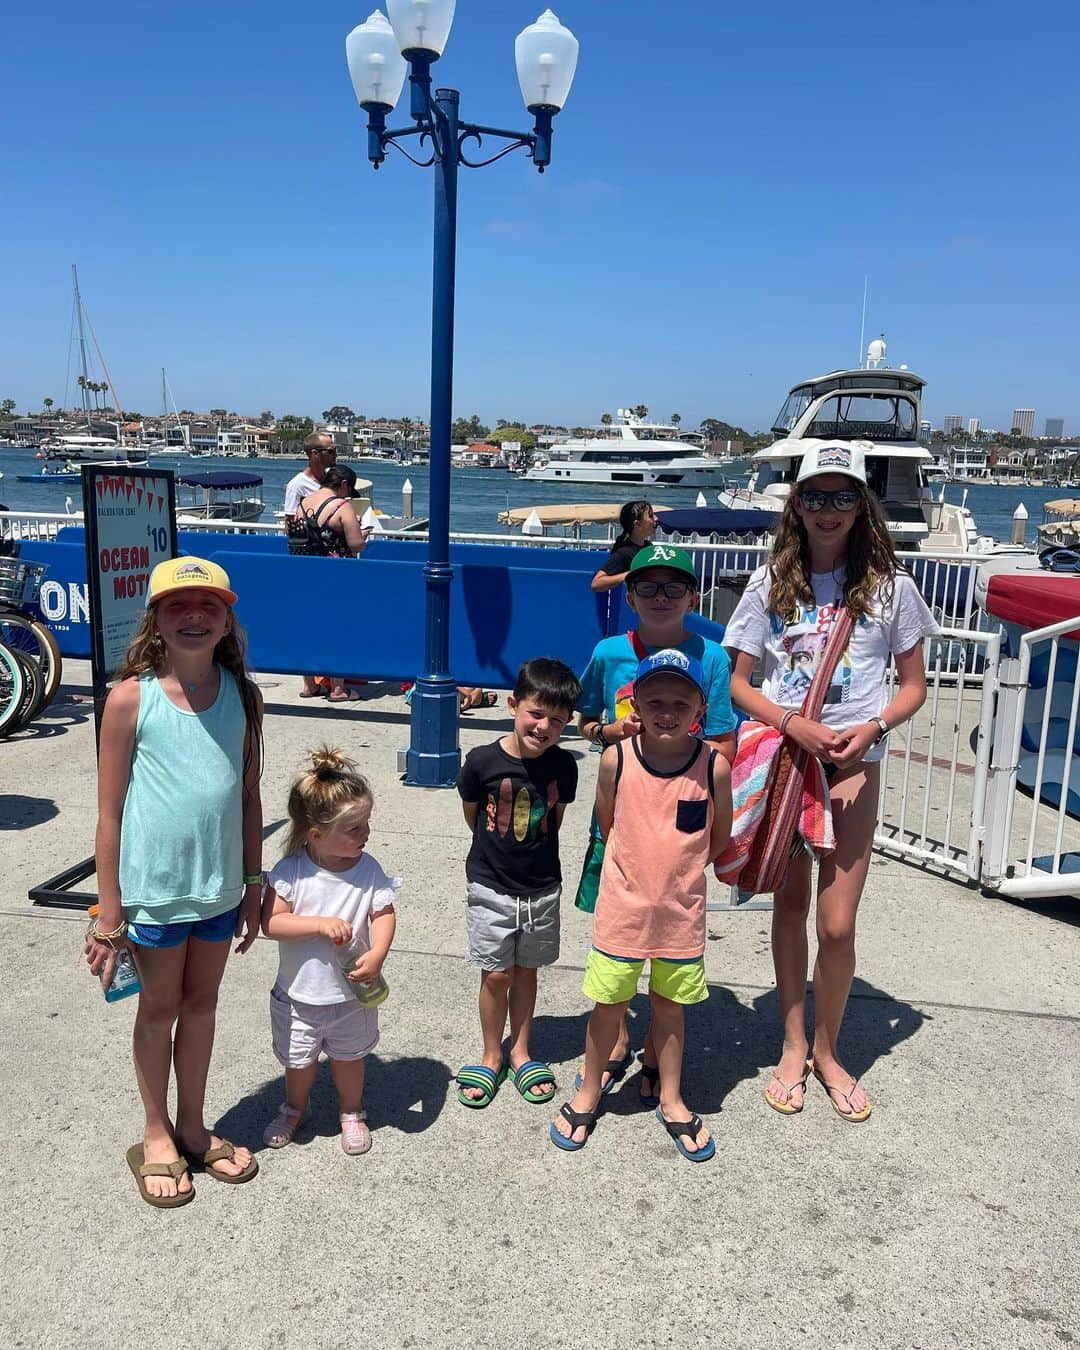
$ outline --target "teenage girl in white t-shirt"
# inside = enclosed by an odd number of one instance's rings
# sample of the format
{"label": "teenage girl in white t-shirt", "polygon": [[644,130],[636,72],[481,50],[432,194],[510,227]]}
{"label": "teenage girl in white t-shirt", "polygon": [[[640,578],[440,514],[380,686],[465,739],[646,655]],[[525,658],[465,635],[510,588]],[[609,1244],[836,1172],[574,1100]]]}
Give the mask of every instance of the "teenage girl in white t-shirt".
{"label": "teenage girl in white t-shirt", "polygon": [[[867,488],[863,452],[850,444],[825,444],[809,448],[781,518],[770,559],[751,579],[726,630],[724,642],[732,654],[731,700],[754,719],[777,728],[826,765],[837,848],[820,863],[816,915],[818,952],[813,974],[815,1019],[813,1044],[806,1038],[805,999],[808,952],[806,925],[811,896],[810,860],[804,850],[793,857],[784,883],[774,896],[772,946],[784,1037],[783,1055],[764,1092],[768,1105],[785,1115],[801,1112],[810,1071],[821,1081],[837,1114],[852,1122],[865,1120],[873,1109],[864,1091],[837,1058],[838,1036],[855,969],[855,918],[867,874],[877,812],[880,762],[887,733],[915,713],[927,697],[921,640],[939,630],[911,577],[899,570],[878,501]],[[855,622],[848,646],[831,679],[820,722],[798,715],[835,617],[846,605]],[[886,668],[891,655],[899,680],[894,697],[886,704]],[[761,690],[751,688],[751,674],[760,663],[764,670]]]}
{"label": "teenage girl in white t-shirt", "polygon": [[312,767],[293,783],[287,807],[292,826],[283,858],[269,875],[263,906],[263,932],[279,941],[279,969],[270,1000],[274,1054],[285,1068],[285,1101],[264,1134],[264,1142],[275,1149],[290,1143],[306,1111],[321,1052],[327,1054],[339,1098],[342,1146],[347,1154],[367,1153],[372,1141],[363,1109],[364,1059],[378,1041],[378,1010],[361,1001],[355,989],[375,987],[394,936],[396,921],[393,900],[401,879],[388,877],[365,849],[369,838],[372,797],[368,783],[340,751],[325,746],[311,753]]}

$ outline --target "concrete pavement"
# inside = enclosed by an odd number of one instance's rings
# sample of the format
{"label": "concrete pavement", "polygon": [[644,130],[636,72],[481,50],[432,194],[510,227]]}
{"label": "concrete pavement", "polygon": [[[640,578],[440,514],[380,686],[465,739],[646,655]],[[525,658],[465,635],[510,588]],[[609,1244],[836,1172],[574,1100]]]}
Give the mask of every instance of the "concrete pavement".
{"label": "concrete pavement", "polygon": [[[453,1098],[452,1073],[478,1051],[474,975],[462,963],[462,866],[468,843],[456,794],[405,789],[396,779],[394,750],[407,739],[407,711],[397,690],[372,685],[363,702],[332,708],[298,701],[296,679],[259,677],[267,701],[266,864],[277,858],[287,785],[308,747],[326,739],[347,748],[374,782],[372,853],[404,880],[380,1044],[369,1065],[368,1105],[375,1147],[359,1160],[341,1153],[330,1074],[320,1072],[311,1123],[285,1151],[261,1149],[261,1130],[281,1098],[281,1073],[270,1051],[267,1000],[275,966],[275,945],[264,940],[226,971],[208,1102],[222,1132],[259,1148],[260,1177],[233,1188],[196,1176],[197,1200],[179,1212],[157,1212],[140,1203],[122,1154],[139,1136],[141,1114],[130,1064],[131,1002],[108,1008],[81,962],[81,916],[30,907],[26,888],[90,852],[95,814],[93,743],[84,665],[71,663],[62,698],[35,731],[0,743],[0,837],[4,867],[0,956],[9,975],[4,1001],[3,1232],[5,1297],[0,1302],[0,1344],[19,1347],[302,1346],[654,1347],[698,1343],[742,1346],[1051,1347],[1080,1341],[1078,1058],[1080,1051],[1080,903],[1067,901],[1024,910],[875,855],[860,918],[859,973],[845,1025],[845,1055],[876,1104],[872,1120],[857,1128],[840,1120],[813,1084],[802,1116],[782,1119],[760,1099],[779,1039],[766,913],[710,914],[707,959],[711,1000],[690,1012],[686,1095],[717,1135],[717,1160],[697,1167],[681,1160],[651,1113],[636,1107],[637,1076],[628,1077],[580,1155],[557,1153],[546,1137],[552,1110],[525,1104],[507,1084],[487,1112],[464,1111]],[[579,989],[590,921],[565,904],[562,962],[542,975],[534,1048],[569,1088],[589,1009]],[[564,823],[564,869],[575,880],[583,850],[597,758],[571,735],[564,742],[580,756],[581,794]],[[462,728],[464,750],[503,731],[505,711],[475,713]],[[639,1045],[646,998],[637,999],[634,1036]]]}

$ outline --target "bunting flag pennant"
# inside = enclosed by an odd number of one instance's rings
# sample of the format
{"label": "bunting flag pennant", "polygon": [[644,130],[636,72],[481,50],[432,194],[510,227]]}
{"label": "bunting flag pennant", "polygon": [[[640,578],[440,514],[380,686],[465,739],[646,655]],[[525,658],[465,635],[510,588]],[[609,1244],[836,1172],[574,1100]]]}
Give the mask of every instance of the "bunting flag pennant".
{"label": "bunting flag pennant", "polygon": [[125,493],[128,500],[130,500],[134,485],[131,479],[127,478],[124,482]]}
{"label": "bunting flag pennant", "polygon": [[164,499],[160,496],[158,496],[158,509],[161,513],[164,509]]}
{"label": "bunting flag pennant", "polygon": [[104,478],[98,477],[95,482],[95,487],[97,494],[99,497],[103,494],[104,488]]}
{"label": "bunting flag pennant", "polygon": [[143,496],[143,492],[142,488],[137,486],[135,490],[136,490],[137,503],[141,507]]}

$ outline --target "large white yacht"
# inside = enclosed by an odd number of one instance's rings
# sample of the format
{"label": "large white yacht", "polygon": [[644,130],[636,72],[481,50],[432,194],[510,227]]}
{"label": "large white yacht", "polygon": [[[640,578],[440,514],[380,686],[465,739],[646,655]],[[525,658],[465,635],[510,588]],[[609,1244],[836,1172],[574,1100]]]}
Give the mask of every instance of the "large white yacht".
{"label": "large white yacht", "polygon": [[718,496],[723,507],[778,511],[791,493],[803,454],[812,446],[827,442],[856,443],[865,453],[869,486],[880,499],[896,548],[932,552],[966,552],[988,547],[992,541],[980,539],[972,514],[965,505],[945,502],[942,494],[934,496],[927,485],[926,470],[934,461],[930,451],[918,441],[921,393],[926,381],[905,367],[894,369],[885,366],[886,343],[879,338],[869,344],[866,368],[839,370],[793,386],[772,428],[776,441],[753,456],[753,471],[747,487],[732,483]]}
{"label": "large white yacht", "polygon": [[606,484],[630,487],[675,487],[692,488],[721,487],[724,482],[724,467],[732,461],[714,459],[702,453],[702,447],[680,439],[675,424],[647,423],[627,409],[619,409],[614,423],[596,425],[589,436],[556,442],[546,451],[536,454],[525,474],[525,480],[577,484]]}

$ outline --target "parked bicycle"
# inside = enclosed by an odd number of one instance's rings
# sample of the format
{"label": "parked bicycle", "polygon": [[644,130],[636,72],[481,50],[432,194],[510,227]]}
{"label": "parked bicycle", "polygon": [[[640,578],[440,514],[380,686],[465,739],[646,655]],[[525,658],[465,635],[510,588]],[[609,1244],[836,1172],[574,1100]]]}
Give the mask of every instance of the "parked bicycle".
{"label": "parked bicycle", "polygon": [[0,736],[9,735],[32,722],[54,698],[62,677],[62,660],[58,645],[47,625],[30,613],[27,607],[37,599],[47,566],[11,557],[0,557]]}

